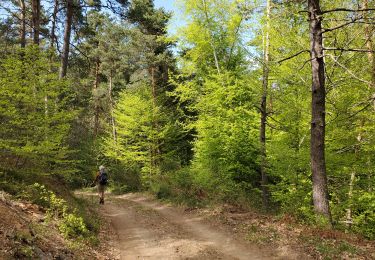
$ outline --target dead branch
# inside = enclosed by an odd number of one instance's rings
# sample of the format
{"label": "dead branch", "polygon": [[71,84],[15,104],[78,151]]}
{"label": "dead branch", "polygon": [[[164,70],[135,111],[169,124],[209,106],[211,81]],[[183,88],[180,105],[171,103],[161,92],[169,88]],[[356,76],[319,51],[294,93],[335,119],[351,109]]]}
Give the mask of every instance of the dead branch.
{"label": "dead branch", "polygon": [[372,83],[363,79],[362,79],[357,76],[350,70],[342,64],[336,59],[335,58],[333,55],[329,54],[326,56],[329,56],[335,63],[336,64],[342,68],[349,74],[354,78],[360,81],[369,85],[373,84]]}
{"label": "dead branch", "polygon": [[321,14],[331,13],[332,12],[362,12],[375,11],[375,8],[358,9],[339,8],[335,8],[335,9],[326,10],[321,12]]}
{"label": "dead branch", "polygon": [[375,52],[374,50],[363,49],[359,49],[347,48],[349,49],[341,48],[325,47],[324,46],[323,50],[330,51],[340,51],[357,52]]}
{"label": "dead branch", "polygon": [[322,32],[322,34],[328,32],[336,30],[349,25],[354,23],[359,20],[363,18],[362,17],[358,17],[356,18],[352,18],[352,20],[348,22],[342,24],[332,28],[323,29]]}
{"label": "dead branch", "polygon": [[304,50],[297,52],[297,53],[290,56],[281,60],[280,60],[276,62],[280,64],[285,61],[293,58],[296,57],[305,52],[309,52],[310,54],[310,51],[308,50]]}

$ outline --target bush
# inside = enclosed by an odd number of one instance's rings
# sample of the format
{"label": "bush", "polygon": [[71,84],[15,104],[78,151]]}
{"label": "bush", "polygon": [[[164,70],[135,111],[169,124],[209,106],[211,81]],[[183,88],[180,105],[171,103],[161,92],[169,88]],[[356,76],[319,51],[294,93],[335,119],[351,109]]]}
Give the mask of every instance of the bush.
{"label": "bush", "polygon": [[64,237],[69,238],[85,237],[88,235],[88,231],[84,222],[83,218],[75,215],[76,214],[70,213],[64,213],[63,217],[58,226],[59,230],[64,236]]}
{"label": "bush", "polygon": [[46,208],[47,216],[54,219],[58,220],[58,228],[62,235],[67,238],[79,238],[88,237],[89,233],[85,222],[82,217],[77,215],[77,210],[70,210],[66,201],[66,200],[57,197],[56,194],[51,191],[47,190],[45,186],[35,182],[35,184],[28,186],[24,193],[23,192],[22,197],[28,199],[32,202]]}
{"label": "bush", "polygon": [[370,193],[365,192],[359,195],[355,200],[353,205],[355,205],[353,213],[354,230],[362,234],[366,237],[370,239],[375,239],[375,193]]}

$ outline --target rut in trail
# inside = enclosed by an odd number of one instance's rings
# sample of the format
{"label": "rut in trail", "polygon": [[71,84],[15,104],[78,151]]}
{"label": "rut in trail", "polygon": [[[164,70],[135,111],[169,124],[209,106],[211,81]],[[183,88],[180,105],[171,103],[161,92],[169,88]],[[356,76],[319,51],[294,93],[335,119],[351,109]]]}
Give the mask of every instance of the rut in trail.
{"label": "rut in trail", "polygon": [[101,207],[100,211],[111,223],[117,235],[117,245],[119,254],[116,259],[247,259],[281,259],[283,258],[274,256],[272,252],[261,252],[257,247],[236,239],[233,234],[227,233],[223,231],[219,231],[203,222],[198,216],[195,217],[187,214],[181,209],[163,205],[148,199],[142,195],[138,194],[129,194],[120,196],[112,196],[107,200],[105,205]]}

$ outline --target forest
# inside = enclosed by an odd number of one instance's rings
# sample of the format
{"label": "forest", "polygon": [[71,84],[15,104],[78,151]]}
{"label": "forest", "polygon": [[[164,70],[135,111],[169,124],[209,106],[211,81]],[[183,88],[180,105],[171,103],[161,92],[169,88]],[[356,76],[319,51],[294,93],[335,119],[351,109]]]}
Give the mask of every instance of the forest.
{"label": "forest", "polygon": [[99,165],[105,165],[109,171],[111,192],[118,194],[130,192],[149,191],[157,197],[196,207],[214,203],[226,203],[242,207],[260,209],[264,213],[290,215],[303,223],[359,234],[368,239],[375,239],[375,26],[375,0],[178,0],[175,4],[181,12],[181,20],[172,33],[169,28],[173,13],[155,5],[153,0],[1,0],[0,8],[0,189],[17,196],[23,190],[44,189],[33,183],[59,183],[51,189],[58,190],[65,186],[71,191],[89,186]]}

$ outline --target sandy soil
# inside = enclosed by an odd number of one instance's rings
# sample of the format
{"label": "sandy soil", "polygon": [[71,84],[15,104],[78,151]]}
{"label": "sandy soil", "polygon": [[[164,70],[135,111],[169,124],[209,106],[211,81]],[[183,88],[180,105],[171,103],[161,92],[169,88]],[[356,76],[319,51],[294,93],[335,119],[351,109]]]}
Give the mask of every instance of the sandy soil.
{"label": "sandy soil", "polygon": [[129,194],[120,196],[107,196],[106,203],[100,209],[101,214],[110,221],[115,232],[117,252],[116,259],[292,259],[276,255],[268,249],[262,249],[245,241],[234,234],[228,231],[217,228],[203,220],[197,215],[185,212],[184,209],[165,205],[155,201],[142,194]]}

